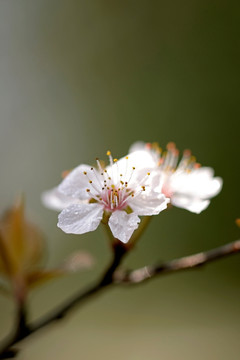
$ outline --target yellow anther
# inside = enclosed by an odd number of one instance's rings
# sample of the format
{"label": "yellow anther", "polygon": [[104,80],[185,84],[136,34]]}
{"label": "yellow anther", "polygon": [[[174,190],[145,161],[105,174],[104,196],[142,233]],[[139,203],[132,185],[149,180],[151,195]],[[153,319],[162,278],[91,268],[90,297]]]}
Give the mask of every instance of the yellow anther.
{"label": "yellow anther", "polygon": [[128,159],[128,156],[126,156],[125,159]]}
{"label": "yellow anther", "polygon": [[145,186],[142,186],[143,191],[145,191]]}
{"label": "yellow anther", "polygon": [[147,174],[149,177],[150,173],[150,172],[148,172]]}
{"label": "yellow anther", "polygon": [[117,162],[119,160],[116,158],[112,161]]}
{"label": "yellow anther", "polygon": [[125,183],[122,181],[119,182],[123,185]]}
{"label": "yellow anther", "polygon": [[107,151],[106,155],[109,156],[111,155],[111,151]]}
{"label": "yellow anther", "polygon": [[122,175],[124,174],[120,174],[120,177],[124,176]]}
{"label": "yellow anther", "polygon": [[87,175],[87,172],[85,171],[82,173],[85,175]]}
{"label": "yellow anther", "polygon": [[135,167],[132,167],[133,170],[135,170]]}
{"label": "yellow anther", "polygon": [[134,194],[132,192],[131,196],[134,197]]}
{"label": "yellow anther", "polygon": [[105,168],[104,172],[107,173],[107,170]]}
{"label": "yellow anther", "polygon": [[92,182],[92,180],[89,180],[90,185]]}
{"label": "yellow anther", "polygon": [[113,190],[115,187],[115,185],[113,184],[111,186]]}
{"label": "yellow anther", "polygon": [[90,192],[90,189],[86,189],[87,192]]}
{"label": "yellow anther", "polygon": [[111,177],[108,177],[109,180],[111,180]]}

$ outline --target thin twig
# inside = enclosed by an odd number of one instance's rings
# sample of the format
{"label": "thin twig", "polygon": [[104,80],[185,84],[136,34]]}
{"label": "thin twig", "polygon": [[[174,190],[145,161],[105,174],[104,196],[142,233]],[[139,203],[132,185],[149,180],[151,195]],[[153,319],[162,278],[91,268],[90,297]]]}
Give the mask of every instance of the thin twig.
{"label": "thin twig", "polygon": [[120,243],[119,241],[114,243],[114,257],[110,265],[104,275],[98,283],[89,288],[85,291],[77,293],[74,297],[69,300],[56,310],[48,314],[44,318],[27,325],[24,318],[24,326],[20,320],[18,329],[14,336],[7,341],[5,343],[0,351],[0,359],[12,358],[17,354],[17,350],[13,346],[22,340],[46,326],[56,321],[65,317],[75,306],[83,303],[90,297],[99,293],[110,286],[126,284],[137,284],[152,278],[158,275],[163,275],[175,272],[194,268],[233,254],[240,252],[240,240],[239,240],[220,247],[204,252],[174,260],[155,266],[146,266],[140,269],[132,271],[120,271],[116,272],[123,258],[128,253],[128,247]]}
{"label": "thin twig", "polygon": [[130,271],[120,271],[115,273],[114,278],[116,283],[121,284],[137,284],[157,276],[173,273],[179,271],[185,270],[189,270],[197,267],[202,266],[208,263],[234,254],[240,252],[240,240],[238,240],[233,242],[211,250],[205,252],[201,252],[196,254],[173,260],[161,264],[145,266],[136,270]]}
{"label": "thin twig", "polygon": [[62,306],[46,315],[46,316],[37,321],[32,324],[26,325],[25,320],[23,325],[22,319],[18,321],[17,328],[15,334],[4,342],[4,344],[0,350],[0,359],[6,359],[15,357],[17,353],[17,350],[12,348],[13,346],[42,328],[58,320],[62,319],[77,305],[85,301],[92,296],[98,293],[110,285],[114,285],[113,275],[115,271],[121,262],[128,250],[126,246],[118,241],[113,244],[114,257],[112,261],[102,278],[95,284],[91,287],[84,291],[82,290],[73,297],[63,304]]}

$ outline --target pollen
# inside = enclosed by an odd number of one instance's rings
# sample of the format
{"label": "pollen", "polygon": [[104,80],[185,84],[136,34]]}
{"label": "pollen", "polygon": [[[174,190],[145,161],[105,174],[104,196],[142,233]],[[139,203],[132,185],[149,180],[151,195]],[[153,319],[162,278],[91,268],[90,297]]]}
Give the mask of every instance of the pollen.
{"label": "pollen", "polygon": [[166,147],[167,147],[168,150],[173,150],[177,147],[176,146],[174,142],[169,142]]}
{"label": "pollen", "polygon": [[64,179],[71,171],[72,170],[66,170],[62,172],[61,177]]}

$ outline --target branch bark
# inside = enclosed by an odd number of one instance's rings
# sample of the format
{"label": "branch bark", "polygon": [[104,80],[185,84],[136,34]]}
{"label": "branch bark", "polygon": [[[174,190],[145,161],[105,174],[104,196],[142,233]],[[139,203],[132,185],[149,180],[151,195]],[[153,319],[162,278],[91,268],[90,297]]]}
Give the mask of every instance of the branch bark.
{"label": "branch bark", "polygon": [[240,240],[238,240],[233,242],[214,249],[177,259],[169,261],[161,264],[145,266],[136,270],[130,271],[120,271],[115,273],[114,278],[115,282],[119,284],[136,284],[141,283],[152,278],[156,276],[168,274],[173,273],[179,271],[188,270],[205,265],[206,264],[224,257],[226,257],[234,254],[240,252]]}
{"label": "branch bark", "polygon": [[0,359],[7,359],[15,357],[17,353],[17,349],[14,348],[15,345],[32,334],[46,326],[65,317],[74,307],[83,303],[94,295],[98,294],[108,287],[113,286],[127,284],[138,284],[143,282],[156,276],[177,272],[177,271],[188,270],[207,264],[218,259],[226,257],[236,253],[240,252],[240,240],[238,240],[220,247],[207,251],[177,259],[161,264],[153,266],[149,265],[139,269],[131,271],[116,271],[127,253],[129,249],[128,247],[118,241],[113,244],[114,255],[113,259],[103,276],[96,284],[84,291],[79,292],[60,307],[34,323],[26,324],[25,317],[25,310],[19,314],[17,329],[14,335],[4,342],[4,344],[0,350]]}
{"label": "branch bark", "polygon": [[[75,306],[83,303],[89,298],[98,293],[102,291],[110,285],[114,285],[113,274],[120,264],[123,258],[126,254],[128,250],[128,247],[118,241],[113,243],[113,259],[103,276],[99,281],[91,287],[84,291],[82,290],[62,305],[62,306],[48,314],[44,317],[37,321],[32,324],[27,324],[22,321],[22,316],[18,319],[16,327],[16,332],[8,339],[3,342],[4,343],[0,349],[0,359],[8,359],[17,356],[18,350],[12,347],[24,339],[46,326],[54,322],[64,318]],[[24,314],[24,320],[25,318],[25,312]]]}

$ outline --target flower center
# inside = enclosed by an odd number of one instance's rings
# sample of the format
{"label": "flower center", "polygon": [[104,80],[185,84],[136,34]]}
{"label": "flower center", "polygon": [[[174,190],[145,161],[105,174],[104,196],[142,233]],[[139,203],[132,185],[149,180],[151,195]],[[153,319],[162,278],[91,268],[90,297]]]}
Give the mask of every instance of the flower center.
{"label": "flower center", "polygon": [[91,173],[84,172],[83,174],[87,176],[90,187],[85,190],[89,193],[90,201],[99,203],[103,205],[105,210],[111,212],[118,210],[123,210],[127,208],[129,199],[135,198],[136,197],[146,190],[146,186],[145,182],[150,174],[149,172],[139,181],[137,182],[133,180],[136,170],[134,166],[130,167],[128,156],[121,160],[121,171],[118,165],[118,160],[112,158],[110,150],[107,154],[109,158],[110,166],[104,168],[101,162],[96,158],[98,169],[91,167]]}

